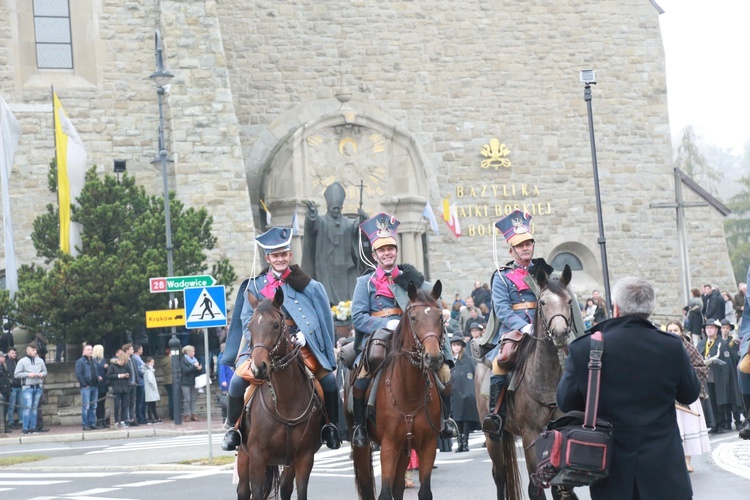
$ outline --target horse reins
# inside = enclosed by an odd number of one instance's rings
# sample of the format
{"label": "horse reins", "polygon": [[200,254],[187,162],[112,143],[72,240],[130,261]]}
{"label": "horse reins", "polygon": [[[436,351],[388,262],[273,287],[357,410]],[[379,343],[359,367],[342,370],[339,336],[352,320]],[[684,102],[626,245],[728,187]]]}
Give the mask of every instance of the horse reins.
{"label": "horse reins", "polygon": [[445,340],[444,333],[444,326],[441,321],[439,335],[434,332],[428,332],[421,341],[416,333],[414,328],[411,327],[412,322],[409,313],[414,307],[424,307],[426,308],[437,307],[437,305],[425,304],[412,304],[406,309],[405,314],[410,324],[410,329],[416,350],[412,351],[402,347],[402,351],[407,354],[412,365],[420,369],[424,372],[426,370],[424,366],[424,341],[433,336],[438,342],[440,351],[442,352]]}

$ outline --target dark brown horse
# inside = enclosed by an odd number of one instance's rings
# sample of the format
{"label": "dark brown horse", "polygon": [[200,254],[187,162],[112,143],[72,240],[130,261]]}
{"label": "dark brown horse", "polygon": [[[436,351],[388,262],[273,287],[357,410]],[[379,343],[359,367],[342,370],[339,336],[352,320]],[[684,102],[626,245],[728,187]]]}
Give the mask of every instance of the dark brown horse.
{"label": "dark brown horse", "polygon": [[[307,499],[307,488],[315,453],[321,447],[320,430],[324,422],[321,402],[315,391],[313,379],[306,371],[289,334],[281,308],[285,296],[280,286],[276,291],[273,301],[266,299],[259,303],[252,294],[247,294],[254,311],[249,327],[252,334],[251,351],[253,376],[262,383],[251,398],[240,429],[244,438],[237,457],[239,481],[237,491],[239,500],[264,499],[278,491],[283,500],[290,499],[296,482],[297,498],[303,500]],[[279,466],[285,466],[283,473],[279,479]]]}
{"label": "dark brown horse", "polygon": [[[430,480],[436,454],[438,437],[442,423],[441,414],[441,401],[434,373],[445,361],[442,353],[443,333],[442,308],[438,302],[442,289],[441,281],[437,281],[430,293],[416,288],[412,282],[408,287],[409,301],[398,328],[391,337],[389,354],[383,365],[377,392],[375,419],[368,422],[368,434],[371,440],[380,445],[381,470],[382,474],[379,500],[403,499],[405,484],[405,473],[409,459],[410,449],[415,449],[419,458],[420,489],[417,496],[421,500],[432,499]],[[375,499],[375,488],[371,448],[352,448],[357,488],[361,498],[367,500]],[[347,414],[351,429],[351,414]]]}
{"label": "dark brown horse", "polygon": [[[556,404],[556,389],[562,374],[567,348],[568,338],[572,328],[572,307],[578,307],[567,288],[572,276],[570,268],[566,265],[559,279],[551,279],[542,271],[538,277],[540,289],[537,312],[534,323],[534,335],[526,339],[519,356],[519,362],[515,369],[520,380],[516,390],[508,393],[506,424],[499,443],[486,437],[487,450],[493,464],[492,471],[497,490],[497,500],[518,500],[522,498],[520,477],[516,455],[515,436],[521,437],[524,449],[527,469],[529,476],[536,470],[536,461],[532,443],[549,421],[562,415]],[[528,492],[531,499],[546,499],[544,492],[529,482]],[[558,491],[553,489],[553,498],[577,498],[572,491]],[[481,396],[477,390],[477,401]]]}

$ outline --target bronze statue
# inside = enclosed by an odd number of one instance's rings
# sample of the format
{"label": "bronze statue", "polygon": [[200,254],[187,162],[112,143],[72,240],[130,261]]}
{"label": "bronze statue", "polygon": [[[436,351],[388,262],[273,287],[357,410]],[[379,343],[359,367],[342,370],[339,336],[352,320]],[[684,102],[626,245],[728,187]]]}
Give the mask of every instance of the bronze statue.
{"label": "bronze statue", "polygon": [[[302,268],[314,279],[322,283],[332,304],[337,304],[341,301],[351,300],[358,272],[359,255],[358,248],[358,227],[360,220],[350,218],[343,215],[342,210],[346,194],[342,184],[335,182],[326,188],[324,195],[327,205],[327,211],[322,217],[318,215],[318,210],[312,202],[307,201],[307,211],[304,228],[305,232],[303,247]],[[361,221],[366,218],[360,209]]]}

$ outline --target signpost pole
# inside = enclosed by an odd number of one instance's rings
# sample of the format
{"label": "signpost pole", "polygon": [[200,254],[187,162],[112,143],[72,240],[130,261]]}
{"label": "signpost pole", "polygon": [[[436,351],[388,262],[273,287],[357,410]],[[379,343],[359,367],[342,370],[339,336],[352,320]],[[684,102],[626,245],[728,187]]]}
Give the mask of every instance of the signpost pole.
{"label": "signpost pole", "polygon": [[206,394],[207,421],[208,439],[208,451],[209,463],[213,462],[212,449],[212,440],[211,419],[212,415],[211,408],[211,384],[210,382],[211,354],[209,350],[208,329],[207,327],[204,331],[204,351],[206,354],[206,359],[204,365],[204,369],[206,373],[207,381],[205,390]]}

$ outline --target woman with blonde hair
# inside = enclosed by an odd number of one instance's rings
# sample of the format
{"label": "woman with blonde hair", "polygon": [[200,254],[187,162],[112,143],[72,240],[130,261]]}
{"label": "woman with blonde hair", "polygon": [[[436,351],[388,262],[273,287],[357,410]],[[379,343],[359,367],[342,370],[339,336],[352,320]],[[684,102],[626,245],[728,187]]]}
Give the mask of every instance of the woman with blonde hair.
{"label": "woman with blonde hair", "polygon": [[114,412],[115,428],[127,428],[126,417],[128,413],[130,388],[128,379],[130,374],[128,366],[129,358],[124,352],[120,352],[114,361],[109,365],[107,373],[107,379],[112,390],[114,401]]}
{"label": "woman with blonde hair", "polygon": [[701,396],[687,407],[676,402],[676,415],[682,441],[688,472],[693,472],[694,468],[691,464],[691,456],[706,453],[710,453],[711,449],[706,422],[703,413],[703,408],[701,404],[701,398],[707,395],[704,385],[708,377],[708,369],[701,355],[692,344],[689,334],[685,335],[681,324],[677,321],[671,321],[666,328],[667,332],[674,334],[681,338],[684,346],[687,351],[696,374],[701,383]]}
{"label": "woman with blonde hair", "polygon": [[104,347],[100,344],[93,346],[92,359],[96,367],[98,380],[98,397],[96,409],[96,428],[107,428],[106,415],[106,401],[108,388],[107,377],[107,371],[109,364],[104,356]]}
{"label": "woman with blonde hair", "polygon": [[195,379],[201,372],[202,366],[195,356],[195,348],[189,344],[182,348],[183,355],[180,359],[180,367],[181,375],[180,382],[183,398],[182,414],[185,421],[198,421],[196,408],[197,398],[197,391],[195,387]]}

